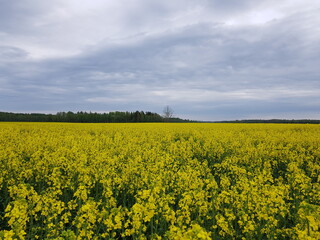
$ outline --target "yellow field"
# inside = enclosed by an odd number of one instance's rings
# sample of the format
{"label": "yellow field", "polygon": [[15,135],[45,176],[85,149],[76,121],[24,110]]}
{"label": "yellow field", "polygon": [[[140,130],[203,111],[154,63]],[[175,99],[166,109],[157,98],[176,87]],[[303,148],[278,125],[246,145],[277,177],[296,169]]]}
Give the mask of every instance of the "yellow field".
{"label": "yellow field", "polygon": [[145,124],[84,124],[40,123],[0,123],[0,239],[171,239],[320,239],[320,125],[233,124]]}

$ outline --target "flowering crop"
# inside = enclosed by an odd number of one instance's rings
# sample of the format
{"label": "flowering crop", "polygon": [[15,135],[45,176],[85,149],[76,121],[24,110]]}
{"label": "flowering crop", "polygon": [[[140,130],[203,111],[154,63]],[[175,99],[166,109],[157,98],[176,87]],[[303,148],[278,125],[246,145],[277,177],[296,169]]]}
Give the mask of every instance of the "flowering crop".
{"label": "flowering crop", "polygon": [[107,124],[27,123],[0,123],[0,239],[320,239],[320,125],[250,124],[207,124],[201,123],[175,124],[171,123]]}

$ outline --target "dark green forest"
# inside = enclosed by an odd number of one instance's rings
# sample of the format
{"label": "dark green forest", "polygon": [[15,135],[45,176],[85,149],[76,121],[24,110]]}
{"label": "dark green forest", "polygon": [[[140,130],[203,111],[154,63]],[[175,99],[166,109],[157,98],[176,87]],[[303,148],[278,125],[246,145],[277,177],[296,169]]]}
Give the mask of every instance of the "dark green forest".
{"label": "dark green forest", "polygon": [[[4,112],[0,112],[0,121],[5,122],[63,122],[86,123],[113,123],[148,122],[208,122],[206,121],[197,121],[181,119],[176,117],[164,117],[157,113],[140,111],[130,112],[127,111],[125,112],[118,111],[105,113],[89,112],[84,112],[82,111],[74,113],[74,112],[69,111],[67,112],[58,112],[55,114],[33,113],[20,113]],[[214,123],[290,123],[313,124],[320,124],[320,120],[301,119],[299,120],[291,119],[293,120],[281,119],[271,119],[267,120],[259,119],[250,119],[246,120],[222,121],[208,121]]]}
{"label": "dark green forest", "polygon": [[86,123],[119,123],[142,122],[191,122],[191,121],[178,118],[166,118],[156,113],[150,112],[139,111],[131,112],[121,112],[119,111],[106,113],[86,112],[82,112],[82,111],[74,113],[74,112],[69,111],[67,112],[59,112],[55,114],[31,113],[18,113],[4,112],[0,112],[0,121],[15,122],[63,122]]}

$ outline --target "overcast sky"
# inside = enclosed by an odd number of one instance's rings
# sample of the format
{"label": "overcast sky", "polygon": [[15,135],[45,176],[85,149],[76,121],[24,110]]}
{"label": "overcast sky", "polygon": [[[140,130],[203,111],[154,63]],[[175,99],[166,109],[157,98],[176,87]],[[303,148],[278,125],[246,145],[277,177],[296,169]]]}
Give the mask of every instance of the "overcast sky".
{"label": "overcast sky", "polygon": [[142,110],[162,113],[164,106],[169,105],[177,117],[199,120],[221,120],[262,118],[311,119],[320,119],[320,0],[314,0],[148,0],[0,0],[0,111],[19,112],[36,112],[55,113],[59,111],[90,111],[97,112]]}

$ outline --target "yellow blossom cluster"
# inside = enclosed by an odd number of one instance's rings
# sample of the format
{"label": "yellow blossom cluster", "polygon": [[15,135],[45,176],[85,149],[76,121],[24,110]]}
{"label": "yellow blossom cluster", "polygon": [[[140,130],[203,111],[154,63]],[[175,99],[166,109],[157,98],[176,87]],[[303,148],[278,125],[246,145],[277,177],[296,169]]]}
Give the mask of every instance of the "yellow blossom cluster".
{"label": "yellow blossom cluster", "polygon": [[274,124],[141,123],[104,124],[36,123],[0,123],[0,239],[178,239],[320,239],[320,125]]}

